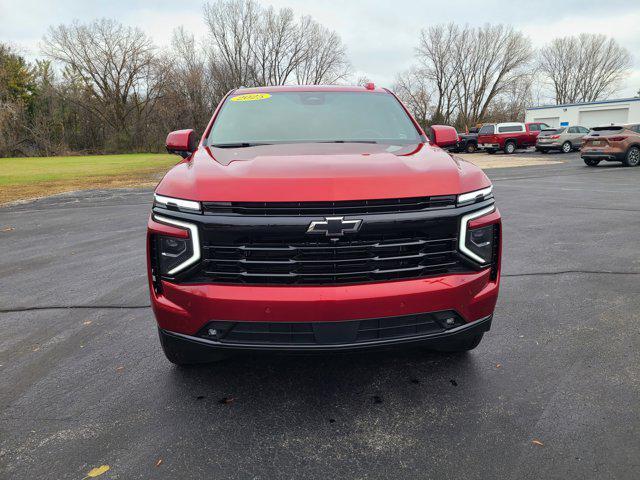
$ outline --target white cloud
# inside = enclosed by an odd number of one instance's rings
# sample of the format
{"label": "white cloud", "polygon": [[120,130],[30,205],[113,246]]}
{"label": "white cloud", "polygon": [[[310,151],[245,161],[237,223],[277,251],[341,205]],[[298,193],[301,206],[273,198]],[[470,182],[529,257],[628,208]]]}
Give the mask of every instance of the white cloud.
{"label": "white cloud", "polygon": [[[554,37],[587,32],[603,33],[612,36],[633,53],[640,52],[640,1],[609,0],[605,3],[580,0],[519,0],[485,0],[471,4],[466,0],[430,0],[418,2],[411,0],[348,0],[325,0],[318,2],[303,0],[263,0],[262,4],[277,8],[291,7],[297,15],[311,15],[319,22],[339,33],[347,47],[356,75],[364,75],[380,85],[389,86],[397,73],[409,67],[412,63],[420,29],[438,23],[454,22],[481,25],[485,23],[505,23],[521,30],[530,37],[537,48]],[[158,45],[168,45],[174,27],[183,25],[203,41],[206,41],[206,27],[202,19],[203,0],[113,0],[106,2],[79,0],[58,0],[54,2],[42,0],[0,0],[0,41],[17,44],[31,59],[39,55],[39,42],[49,25],[68,23],[75,19],[86,22],[101,17],[112,17],[130,25],[140,27],[153,37]],[[640,58],[635,58],[636,68],[628,78],[622,95],[633,95],[640,87]]]}

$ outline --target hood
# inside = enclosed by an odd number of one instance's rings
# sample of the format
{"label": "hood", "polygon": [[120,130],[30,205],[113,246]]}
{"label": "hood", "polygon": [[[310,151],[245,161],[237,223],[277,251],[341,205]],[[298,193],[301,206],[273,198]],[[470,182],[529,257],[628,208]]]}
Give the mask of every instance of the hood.
{"label": "hood", "polygon": [[439,148],[426,144],[397,147],[377,144],[319,144],[290,144],[268,145],[231,149],[200,147],[191,157],[172,168],[158,185],[156,192],[161,195],[201,201],[325,201],[358,200],[412,197],[455,194],[480,189],[490,185],[490,181],[478,167],[445,152]]}

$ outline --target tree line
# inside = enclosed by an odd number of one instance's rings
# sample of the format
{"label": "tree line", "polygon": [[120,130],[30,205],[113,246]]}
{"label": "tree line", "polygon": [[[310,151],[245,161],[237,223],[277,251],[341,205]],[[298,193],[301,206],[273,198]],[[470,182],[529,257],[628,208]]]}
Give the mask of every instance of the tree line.
{"label": "tree line", "polygon": [[[42,39],[42,58],[29,63],[12,47],[0,43],[0,156],[16,156],[145,151],[161,151],[167,131],[191,126],[201,133],[220,99],[230,90],[239,86],[352,83],[352,67],[340,35],[307,16],[297,18],[291,9],[265,8],[254,0],[218,0],[203,5],[203,19],[209,31],[207,39],[197,39],[182,26],[174,30],[170,48],[160,50],[142,30],[108,19],[51,27]],[[611,38],[590,34],[555,39],[538,52],[524,34],[504,25],[464,26],[452,24],[429,26],[420,32],[414,66],[397,76],[393,88],[422,125],[445,123],[462,129],[489,121],[523,120],[525,107],[536,100],[537,89],[548,89],[557,103],[588,101],[615,94],[631,67],[631,55]]]}

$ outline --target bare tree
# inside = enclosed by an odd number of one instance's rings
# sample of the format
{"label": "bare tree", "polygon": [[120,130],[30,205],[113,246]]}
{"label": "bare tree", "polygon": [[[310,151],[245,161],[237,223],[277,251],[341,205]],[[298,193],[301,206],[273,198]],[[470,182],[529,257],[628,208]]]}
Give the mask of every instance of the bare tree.
{"label": "bare tree", "polygon": [[303,41],[304,33],[296,21],[292,10],[287,8],[276,11],[270,6],[263,15],[259,27],[259,32],[253,46],[253,50],[255,66],[255,83],[262,85],[283,85],[287,83],[297,67],[309,53]]}
{"label": "bare tree", "polygon": [[294,82],[301,83],[334,83],[346,77],[349,70],[345,47],[337,34],[325,28],[309,17],[303,17],[297,22],[292,10],[285,8],[277,11],[271,7],[265,10],[253,0],[219,0],[204,6],[205,19],[210,31],[212,48],[211,64],[215,82],[225,91],[242,86],[267,85],[282,85]]}
{"label": "bare tree", "polygon": [[527,105],[528,106],[532,104],[533,94],[533,76],[528,75],[511,82],[494,101],[490,103],[483,117],[483,121],[500,122],[506,122],[513,121],[524,122]]}
{"label": "bare tree", "polygon": [[421,126],[426,127],[433,114],[432,95],[433,91],[432,87],[423,71],[415,67],[397,76],[393,89],[394,91],[411,112]]}
{"label": "bare tree", "polygon": [[454,48],[456,89],[458,112],[458,122],[466,127],[474,125],[486,116],[490,106],[504,94],[513,95],[523,85],[530,85],[531,73],[528,66],[531,55],[530,41],[520,33],[501,25],[486,25],[478,28],[464,27],[456,32]]}
{"label": "bare tree", "polygon": [[[467,26],[461,27],[455,24],[431,26],[421,32],[417,55],[421,73],[428,82],[436,95],[435,109],[431,120],[435,123],[456,123],[463,127],[474,125],[486,116],[489,108],[502,94],[507,92],[514,84],[522,82],[522,78],[530,75],[528,67],[531,49],[529,40],[520,33],[501,25],[487,25],[475,28]],[[427,83],[422,89],[429,88]]]}
{"label": "bare tree", "polygon": [[615,40],[604,35],[583,33],[578,36],[557,38],[539,52],[539,68],[549,80],[555,94],[556,104],[594,101],[612,95],[618,91],[624,78],[628,75],[631,65],[631,56],[628,50],[618,44]]}
{"label": "bare tree", "polygon": [[165,85],[163,107],[172,110],[174,114],[166,113],[176,119],[170,128],[177,128],[177,119],[195,128],[204,129],[217,102],[215,84],[211,77],[208,63],[204,51],[197,46],[194,35],[186,31],[182,26],[174,30],[172,40],[172,50],[170,54],[171,76],[172,80]]}
{"label": "bare tree", "polygon": [[433,118],[433,123],[451,123],[452,117],[457,105],[457,98],[456,91],[458,84],[455,51],[455,45],[459,37],[459,28],[454,24],[433,26],[421,31],[417,55],[421,70],[426,78],[432,83],[437,97]]}
{"label": "bare tree", "polygon": [[300,28],[303,33],[303,42],[306,53],[303,59],[296,67],[296,83],[301,84],[332,84],[342,81],[350,74],[350,63],[347,58],[345,47],[337,33],[326,28],[307,16],[302,18]]}
{"label": "bare tree", "polygon": [[222,0],[212,3],[204,3],[204,16],[209,30],[211,42],[212,66],[213,79],[222,91],[228,91],[243,85],[248,86],[253,84],[255,76],[254,44],[259,33],[258,25],[261,17],[261,7],[253,0]]}
{"label": "bare tree", "polygon": [[87,96],[75,98],[85,109],[98,117],[117,132],[121,133],[123,139],[130,137],[131,124],[138,122],[143,114],[150,109],[160,93],[163,78],[162,69],[158,67],[155,49],[151,41],[141,30],[124,26],[111,19],[101,19],[88,24],[74,23],[51,28],[43,40],[43,50],[53,60],[61,63],[72,73],[83,82]]}

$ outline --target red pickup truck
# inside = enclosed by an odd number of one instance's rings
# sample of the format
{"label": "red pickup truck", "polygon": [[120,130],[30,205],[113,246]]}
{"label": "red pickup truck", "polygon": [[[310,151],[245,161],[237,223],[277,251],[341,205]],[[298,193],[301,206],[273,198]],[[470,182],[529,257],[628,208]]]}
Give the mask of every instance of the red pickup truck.
{"label": "red pickup truck", "polygon": [[319,352],[416,345],[439,350],[458,351],[474,349],[490,326],[499,291],[501,222],[489,179],[476,165],[453,157],[438,147],[457,142],[455,128],[443,126],[432,127],[432,141],[392,92],[370,85],[363,87],[331,86],[292,86],[244,88],[230,92],[221,103],[199,141],[192,130],[173,131],[167,138],[167,149],[184,159],[169,171],[156,188],[153,208],[148,223],[148,265],[151,300],[166,357],[177,364],[217,360],[232,352],[263,351]]}
{"label": "red pickup truck", "polygon": [[485,150],[487,153],[492,154],[499,150],[503,150],[507,154],[513,154],[517,148],[526,148],[530,146],[534,146],[541,130],[550,128],[547,124],[539,122],[531,122],[529,123],[507,123],[487,124],[482,126],[478,135],[478,147]]}

